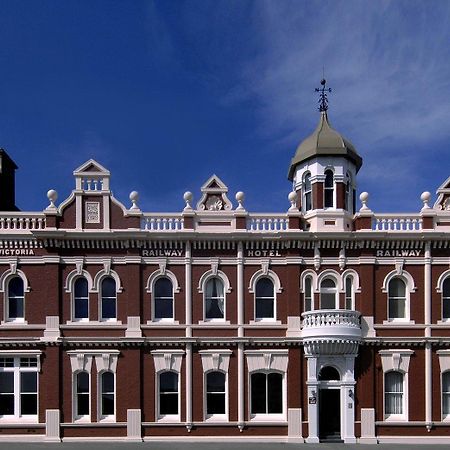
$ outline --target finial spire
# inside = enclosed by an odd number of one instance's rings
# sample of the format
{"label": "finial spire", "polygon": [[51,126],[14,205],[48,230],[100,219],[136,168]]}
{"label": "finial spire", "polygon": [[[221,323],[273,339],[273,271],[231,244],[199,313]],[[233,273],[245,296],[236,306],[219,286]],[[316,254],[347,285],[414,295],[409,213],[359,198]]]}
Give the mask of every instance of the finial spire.
{"label": "finial spire", "polygon": [[326,88],[326,79],[324,78],[323,77],[320,83],[322,87],[320,88],[316,88],[315,90],[316,92],[320,92],[319,97],[319,108],[320,112],[324,112],[327,111],[328,107],[328,103],[327,92],[331,94],[331,88]]}

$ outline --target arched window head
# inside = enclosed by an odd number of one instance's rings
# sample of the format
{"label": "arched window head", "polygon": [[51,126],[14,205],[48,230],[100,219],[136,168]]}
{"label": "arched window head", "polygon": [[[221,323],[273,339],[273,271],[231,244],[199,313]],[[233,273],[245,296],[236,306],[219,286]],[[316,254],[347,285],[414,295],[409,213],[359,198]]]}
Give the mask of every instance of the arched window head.
{"label": "arched window head", "polygon": [[311,179],[311,175],[309,172],[304,176],[303,183],[303,190],[302,188],[303,195],[303,199],[302,203],[303,209],[305,212],[311,210],[312,208],[312,192]]}
{"label": "arched window head", "polygon": [[340,379],[340,375],[337,369],[331,366],[324,366],[320,371],[318,376],[318,380],[321,381],[339,381]]}
{"label": "arched window head", "polygon": [[116,320],[117,316],[117,312],[116,281],[111,277],[105,277],[101,283],[101,309],[100,314],[101,320],[107,321],[108,320]]}
{"label": "arched window head", "polygon": [[266,277],[262,277],[256,282],[255,293],[255,320],[274,319],[276,318],[275,303],[275,297],[274,286],[273,282],[270,278]]}
{"label": "arched window head", "polygon": [[442,288],[442,314],[443,320],[449,320],[450,318],[450,276],[443,281]]}
{"label": "arched window head", "polygon": [[173,320],[174,316],[173,299],[173,287],[172,283],[170,279],[166,277],[161,277],[156,280],[154,287],[154,308],[153,317],[155,321],[164,320]]}
{"label": "arched window head", "polygon": [[73,299],[73,316],[74,320],[89,320],[89,307],[88,284],[86,278],[80,277],[75,280],[74,286]]}
{"label": "arched window head", "polygon": [[204,295],[204,314],[205,320],[220,319],[225,319],[225,304],[224,287],[223,283],[221,279],[217,277],[214,277],[207,280]]}
{"label": "arched window head", "polygon": [[312,281],[312,277],[308,275],[305,279],[304,284],[304,311],[311,311],[313,308],[313,300]]}
{"label": "arched window head", "polygon": [[320,288],[320,309],[334,309],[338,307],[337,289],[335,280],[331,278],[326,278],[321,281]]}
{"label": "arched window head", "polygon": [[24,321],[24,283],[21,277],[15,276],[9,280],[7,287],[6,315],[6,319],[10,321]]}
{"label": "arched window head", "polygon": [[324,207],[327,208],[332,208],[334,205],[334,175],[332,170],[326,170],[325,172],[324,195]]}
{"label": "arched window head", "polygon": [[390,280],[388,287],[388,320],[407,319],[407,312],[406,308],[407,304],[407,292],[406,285],[405,281],[397,277]]}

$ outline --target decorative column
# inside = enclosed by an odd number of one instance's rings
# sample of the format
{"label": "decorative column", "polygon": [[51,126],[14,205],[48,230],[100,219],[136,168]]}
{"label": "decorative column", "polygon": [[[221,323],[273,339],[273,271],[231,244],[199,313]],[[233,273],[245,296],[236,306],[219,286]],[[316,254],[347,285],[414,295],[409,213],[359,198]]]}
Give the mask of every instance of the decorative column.
{"label": "decorative column", "polygon": [[425,416],[426,426],[428,433],[431,429],[432,423],[432,355],[431,343],[428,341],[431,336],[431,300],[432,295],[431,264],[432,260],[431,255],[431,247],[430,242],[426,242],[425,246],[424,271],[424,311],[425,333],[426,342],[425,345]]}
{"label": "decorative column", "polygon": [[317,358],[315,357],[306,355],[307,361],[307,383],[306,381],[308,396],[308,436],[305,443],[319,443],[318,430],[318,398],[319,394],[318,390],[317,371]]}
{"label": "decorative column", "polygon": [[241,341],[238,345],[238,426],[240,431],[242,432],[244,427],[245,417],[244,405],[245,395],[244,384],[245,378],[245,374],[244,370],[245,366],[244,355],[244,345]]}
{"label": "decorative column", "polygon": [[244,266],[243,247],[243,243],[239,241],[237,249],[237,311],[238,333],[239,338],[244,336],[244,331],[243,327],[244,323]]}
{"label": "decorative column", "polygon": [[191,247],[191,243],[188,241],[185,248],[185,317],[186,333],[186,337],[192,337],[192,331],[191,327],[192,323],[192,270]]}

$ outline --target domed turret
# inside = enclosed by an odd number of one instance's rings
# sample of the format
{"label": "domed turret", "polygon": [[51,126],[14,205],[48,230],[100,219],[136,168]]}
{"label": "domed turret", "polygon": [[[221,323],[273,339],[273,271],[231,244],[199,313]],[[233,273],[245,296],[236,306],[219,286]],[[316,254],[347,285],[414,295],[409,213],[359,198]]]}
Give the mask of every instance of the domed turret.
{"label": "domed turret", "polygon": [[321,83],[322,87],[315,90],[320,93],[319,99],[320,121],[314,132],[300,143],[291,162],[288,173],[288,179],[293,182],[293,189],[298,195],[298,206],[305,215],[305,219],[309,222],[312,231],[324,228],[351,229],[351,217],[355,210],[355,203],[356,175],[362,165],[362,159],[357,152],[353,144],[330,126],[327,113],[328,105],[327,93],[332,91],[326,87],[326,80],[322,79]]}

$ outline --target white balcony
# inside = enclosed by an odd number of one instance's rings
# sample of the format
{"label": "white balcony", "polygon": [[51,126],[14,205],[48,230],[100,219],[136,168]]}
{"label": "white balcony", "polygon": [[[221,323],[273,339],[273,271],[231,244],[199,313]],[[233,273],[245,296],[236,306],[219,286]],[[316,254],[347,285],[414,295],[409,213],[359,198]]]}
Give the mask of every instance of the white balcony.
{"label": "white balcony", "polygon": [[356,354],[361,340],[360,312],[348,310],[333,310],[319,310],[306,312],[302,314],[303,321],[302,328],[302,336],[306,355],[307,354],[334,355],[339,354]]}

